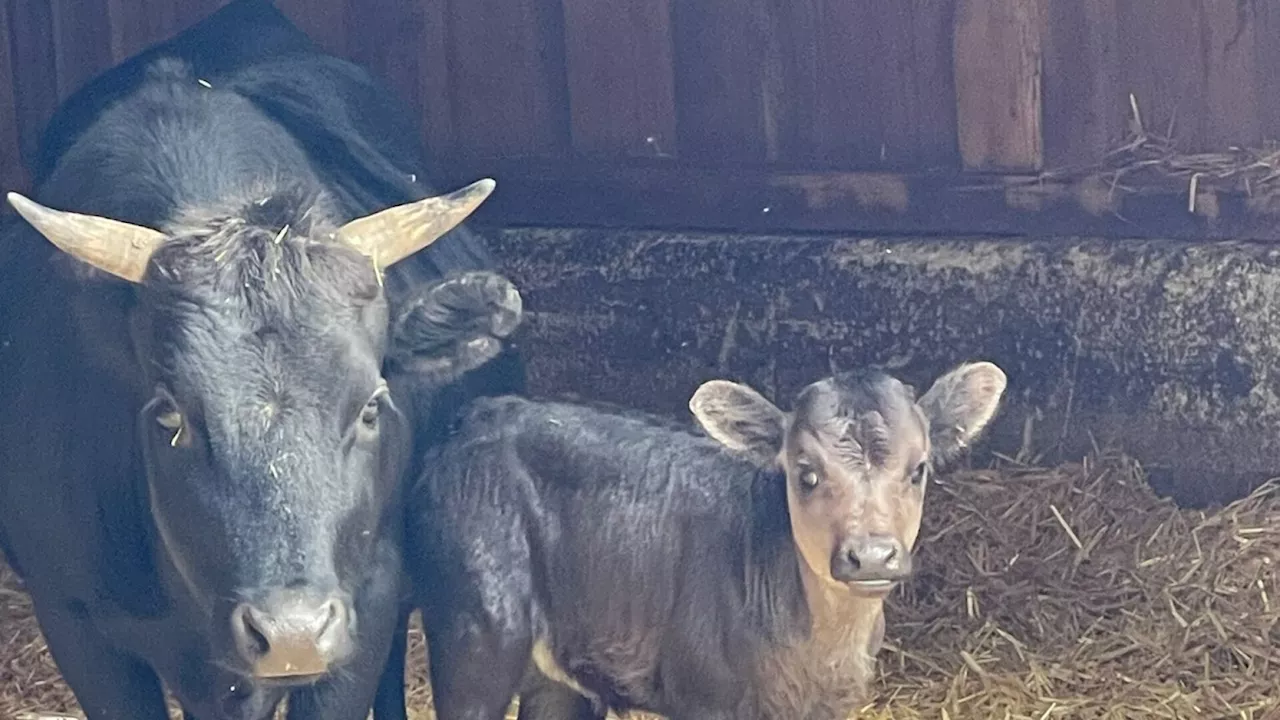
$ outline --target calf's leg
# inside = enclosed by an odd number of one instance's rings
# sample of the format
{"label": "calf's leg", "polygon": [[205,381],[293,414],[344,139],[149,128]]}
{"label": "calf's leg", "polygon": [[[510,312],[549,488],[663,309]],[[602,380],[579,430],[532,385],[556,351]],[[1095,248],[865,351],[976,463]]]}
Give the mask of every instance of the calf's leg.
{"label": "calf's leg", "polygon": [[428,632],[428,647],[434,704],[438,720],[503,720],[531,658],[532,638],[527,613],[490,612],[478,609],[454,614]]}
{"label": "calf's leg", "polygon": [[571,688],[551,680],[538,673],[529,673],[537,678],[532,679],[521,689],[518,720],[604,720],[606,712],[596,709],[591,701]]}
{"label": "calf's leg", "polygon": [[390,654],[378,687],[373,706],[373,720],[406,720],[407,714],[404,683],[407,647],[407,635],[410,612],[407,608],[403,613],[396,629]]}

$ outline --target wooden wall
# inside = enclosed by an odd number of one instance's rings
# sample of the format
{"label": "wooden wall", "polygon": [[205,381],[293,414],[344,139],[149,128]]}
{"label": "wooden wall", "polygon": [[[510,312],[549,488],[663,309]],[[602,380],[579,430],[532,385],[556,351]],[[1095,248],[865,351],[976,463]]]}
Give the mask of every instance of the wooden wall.
{"label": "wooden wall", "polygon": [[[277,5],[325,48],[365,64],[381,76],[419,113],[429,147],[460,180],[494,173],[511,192],[506,208],[581,196],[584,181],[642,194],[650,210],[594,208],[599,220],[663,223],[665,193],[678,184],[701,196],[695,207],[665,212],[676,219],[733,199],[709,186],[725,178],[752,178],[742,216],[721,221],[751,225],[770,209],[788,210],[788,199],[810,211],[846,197],[861,208],[902,205],[896,185],[877,174],[962,173],[1026,174],[1061,166],[1093,163],[1121,141],[1131,118],[1129,94],[1136,98],[1144,125],[1170,133],[1187,152],[1256,144],[1280,135],[1280,0],[594,0],[277,0]],[[31,148],[55,104],[97,71],[193,23],[228,0],[0,0],[0,182],[20,186],[19,148]],[[797,196],[785,173],[830,174],[826,185],[807,177]],[[610,206],[611,197],[585,196],[594,206]]]}

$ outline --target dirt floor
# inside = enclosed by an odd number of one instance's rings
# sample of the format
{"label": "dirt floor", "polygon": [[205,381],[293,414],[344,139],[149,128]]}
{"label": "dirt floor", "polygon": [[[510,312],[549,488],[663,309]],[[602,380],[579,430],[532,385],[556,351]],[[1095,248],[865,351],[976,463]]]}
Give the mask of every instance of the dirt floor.
{"label": "dirt floor", "polygon": [[[992,469],[964,471],[940,478],[931,489],[918,551],[919,574],[891,598],[877,696],[862,716],[879,720],[918,718],[1028,718],[1225,718],[1280,720],[1280,488],[1270,484],[1231,506],[1208,512],[1179,509],[1151,493],[1137,464],[1121,456],[1108,455],[1054,468],[1034,468],[1007,461]],[[0,720],[76,714],[76,705],[58,676],[30,616],[29,602],[7,571],[0,580]],[[431,717],[421,636],[415,632],[408,693],[414,719]]]}

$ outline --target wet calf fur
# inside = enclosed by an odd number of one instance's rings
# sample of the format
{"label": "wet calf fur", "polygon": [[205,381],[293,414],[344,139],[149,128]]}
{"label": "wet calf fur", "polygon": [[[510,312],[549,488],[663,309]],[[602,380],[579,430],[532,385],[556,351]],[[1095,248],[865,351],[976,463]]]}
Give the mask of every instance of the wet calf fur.
{"label": "wet calf fur", "polygon": [[602,718],[607,710],[640,709],[680,719],[832,720],[846,717],[864,701],[883,633],[883,597],[909,574],[929,474],[961,452],[992,419],[1006,384],[1004,372],[988,362],[955,367],[918,400],[911,388],[876,370],[841,374],[806,386],[787,414],[748,387],[723,380],[704,383],[689,403],[706,436],[640,415],[510,397],[479,399],[469,408],[449,442],[428,454],[424,472],[411,495],[408,563],[424,614],[436,710],[441,720],[497,720],[519,692],[522,718]]}

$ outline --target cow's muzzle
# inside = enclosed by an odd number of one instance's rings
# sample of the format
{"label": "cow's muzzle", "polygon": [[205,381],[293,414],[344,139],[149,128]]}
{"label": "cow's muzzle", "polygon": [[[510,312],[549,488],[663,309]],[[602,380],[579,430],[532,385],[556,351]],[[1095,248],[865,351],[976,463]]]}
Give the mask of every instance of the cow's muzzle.
{"label": "cow's muzzle", "polygon": [[336,593],[322,595],[302,590],[274,590],[261,602],[240,604],[231,613],[231,628],[238,653],[247,664],[252,676],[258,679],[291,681],[308,679],[323,675],[350,655],[353,648],[352,630],[354,617],[348,600]]}

